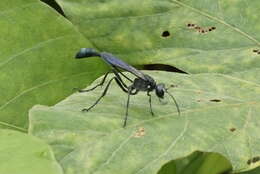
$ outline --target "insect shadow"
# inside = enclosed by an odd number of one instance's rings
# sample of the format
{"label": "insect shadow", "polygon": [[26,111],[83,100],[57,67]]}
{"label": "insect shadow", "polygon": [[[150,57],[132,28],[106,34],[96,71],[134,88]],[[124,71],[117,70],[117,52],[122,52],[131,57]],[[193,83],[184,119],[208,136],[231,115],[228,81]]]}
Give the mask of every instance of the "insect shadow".
{"label": "insect shadow", "polygon": [[[99,57],[107,63],[111,68],[111,70],[107,72],[100,83],[90,89],[85,90],[79,89],[78,92],[87,92],[91,91],[95,89],[99,86],[101,86],[105,83],[107,76],[110,72],[113,72],[115,76],[110,79],[101,95],[94,103],[94,104],[87,108],[82,109],[82,111],[88,111],[98,104],[98,103],[106,94],[112,81],[116,81],[116,82],[123,92],[127,93],[128,97],[127,98],[126,111],[124,119],[123,127],[125,127],[127,123],[128,116],[128,112],[130,97],[132,95],[136,95],[140,91],[148,92],[146,93],[149,98],[150,112],[153,116],[154,114],[152,108],[150,92],[155,91],[156,96],[160,99],[164,99],[164,94],[167,93],[173,100],[176,106],[179,116],[180,114],[180,110],[177,102],[175,98],[168,92],[168,88],[165,87],[165,84],[161,83],[157,84],[153,78],[149,75],[145,74],[111,54],[106,52],[98,52],[91,48],[81,48],[79,52],[76,54],[75,58],[79,59],[83,58],[94,57]],[[137,77],[133,80],[126,76],[121,70],[124,70],[130,72]],[[124,78],[133,84],[127,87],[126,83],[121,79]]]}

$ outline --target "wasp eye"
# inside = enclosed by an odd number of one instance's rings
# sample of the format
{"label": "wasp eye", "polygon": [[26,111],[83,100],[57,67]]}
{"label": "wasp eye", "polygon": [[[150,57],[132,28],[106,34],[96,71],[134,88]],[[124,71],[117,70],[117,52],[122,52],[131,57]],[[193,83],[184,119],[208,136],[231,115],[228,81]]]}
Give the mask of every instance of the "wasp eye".
{"label": "wasp eye", "polygon": [[164,96],[164,91],[162,90],[157,89],[156,91],[156,95],[160,98],[163,98]]}

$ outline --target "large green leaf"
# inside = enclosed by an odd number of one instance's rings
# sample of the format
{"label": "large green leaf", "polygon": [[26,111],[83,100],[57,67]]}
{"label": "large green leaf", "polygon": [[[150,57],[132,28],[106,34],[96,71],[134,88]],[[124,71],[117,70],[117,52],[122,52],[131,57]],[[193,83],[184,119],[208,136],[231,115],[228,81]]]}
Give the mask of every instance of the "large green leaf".
{"label": "large green leaf", "polygon": [[34,173],[41,174],[61,174],[63,173],[61,168],[55,159],[52,151],[50,147],[42,141],[37,138],[15,131],[11,130],[7,130],[1,129],[0,132],[0,140],[1,138],[0,145],[0,173],[3,174],[36,174]]}
{"label": "large green leaf", "polygon": [[[229,75],[217,74],[183,75],[164,72],[149,72],[158,82],[162,82],[169,86],[173,84],[178,86],[169,90],[176,98],[179,104],[181,112],[179,117],[176,111],[176,107],[167,95],[168,104],[162,105],[153,94],[153,108],[156,116],[152,117],[149,112],[148,98],[144,92],[131,97],[127,129],[122,128],[123,119],[125,112],[126,96],[116,84],[112,85],[106,97],[89,113],[81,112],[82,108],[92,105],[104,88],[87,93],[76,93],[53,107],[35,106],[30,112],[30,127],[29,132],[34,135],[46,140],[54,149],[57,158],[63,167],[66,173],[145,173],[156,173],[162,165],[171,160],[182,158],[195,151],[215,152],[221,154],[230,161],[235,171],[249,170],[259,165],[259,161],[248,164],[248,160],[260,154],[259,116],[260,108],[259,101],[260,85],[259,69]],[[102,80],[98,79],[95,83]]]}
{"label": "large green leaf", "polygon": [[24,1],[10,0],[0,0],[0,48],[1,46],[0,58],[0,127],[8,128],[12,128],[25,131],[28,125],[27,121],[28,109],[37,104],[53,105],[65,97],[72,93],[72,89],[83,85],[89,83],[101,74],[101,69],[104,69],[104,65],[99,63],[95,60],[81,61],[80,62],[73,59],[75,53],[80,47],[87,46],[91,46],[71,24],[56,12],[37,0],[28,0]]}
{"label": "large green leaf", "polygon": [[[139,0],[128,0],[123,2],[120,0],[57,0],[65,12],[68,17],[91,42],[100,50],[109,51],[116,54],[134,64],[169,64],[190,73],[207,72],[215,72],[228,73],[246,70],[257,67],[260,67],[259,54],[252,51],[255,49],[260,49],[260,21],[260,0],[249,0],[251,1],[239,0],[228,1],[222,0],[161,0],[148,0],[140,2]],[[217,27],[213,31],[205,33],[198,32],[196,29],[187,27],[188,24],[195,24],[207,30],[211,27]],[[162,34],[168,32],[169,36],[163,37]]]}

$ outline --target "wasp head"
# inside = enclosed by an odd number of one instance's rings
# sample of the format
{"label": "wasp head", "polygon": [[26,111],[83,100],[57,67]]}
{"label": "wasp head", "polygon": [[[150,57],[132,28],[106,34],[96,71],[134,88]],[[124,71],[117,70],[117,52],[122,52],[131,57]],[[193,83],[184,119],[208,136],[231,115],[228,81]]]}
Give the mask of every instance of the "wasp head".
{"label": "wasp head", "polygon": [[159,83],[161,84],[156,85],[155,92],[158,97],[163,99],[164,98],[165,88],[165,84]]}

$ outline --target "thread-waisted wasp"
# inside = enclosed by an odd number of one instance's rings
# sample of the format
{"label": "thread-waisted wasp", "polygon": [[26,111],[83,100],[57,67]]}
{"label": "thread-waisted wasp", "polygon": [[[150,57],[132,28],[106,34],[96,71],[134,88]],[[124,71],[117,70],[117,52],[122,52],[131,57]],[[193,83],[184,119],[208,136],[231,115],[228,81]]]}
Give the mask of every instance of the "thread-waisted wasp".
{"label": "thread-waisted wasp", "polygon": [[[167,93],[173,100],[176,106],[179,116],[180,114],[180,110],[178,105],[174,97],[170,94],[165,86],[165,84],[161,83],[157,84],[153,78],[149,75],[145,74],[124,62],[118,58],[111,54],[106,52],[98,52],[91,48],[81,48],[79,52],[76,54],[75,58],[80,59],[80,58],[95,57],[101,57],[107,64],[111,66],[111,71],[107,72],[100,83],[90,89],[84,90],[77,90],[80,92],[88,92],[93,90],[99,86],[101,86],[104,84],[108,74],[111,72],[113,72],[115,76],[110,79],[103,92],[101,96],[97,99],[95,103],[88,108],[81,109],[84,111],[88,111],[91,109],[105,96],[112,81],[115,80],[118,85],[124,92],[128,94],[125,117],[124,120],[123,127],[125,127],[127,122],[129,105],[130,95],[136,95],[140,91],[147,92],[149,98],[150,112],[153,116],[154,114],[152,108],[151,100],[151,96],[150,92],[155,91],[156,96],[160,99],[164,99],[164,94]],[[131,73],[137,77],[133,80],[131,79],[121,72],[120,69],[127,71]],[[122,79],[123,76],[127,80],[132,83],[130,86],[127,86],[125,82]]]}

